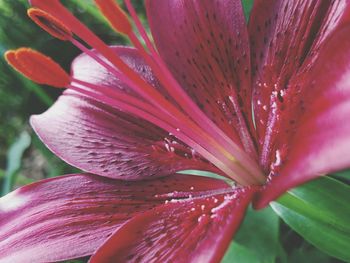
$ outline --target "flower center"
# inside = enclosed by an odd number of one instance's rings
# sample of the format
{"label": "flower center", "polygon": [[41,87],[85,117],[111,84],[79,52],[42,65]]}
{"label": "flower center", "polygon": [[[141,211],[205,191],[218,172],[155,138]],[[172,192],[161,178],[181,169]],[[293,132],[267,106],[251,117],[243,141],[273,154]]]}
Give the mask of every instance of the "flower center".
{"label": "flower center", "polygon": [[[188,95],[173,76],[154,47],[146,32],[138,18],[130,0],[125,1],[134,23],[142,38],[145,43],[145,48],[135,33],[129,18],[114,0],[95,0],[96,4],[114,29],[118,32],[126,35],[152,70],[154,74],[173,100],[169,100],[131,68],[108,46],[76,18],[58,1],[42,1],[32,0],[32,4],[38,8],[29,9],[28,14],[36,23],[53,36],[63,40],[67,40],[77,47],[137,93],[142,99],[136,98],[110,87],[90,83],[71,77],[68,83],[66,76],[62,77],[62,81],[52,85],[52,81],[44,83],[58,87],[66,87],[110,106],[142,118],[156,125],[172,134],[192,148],[218,168],[226,175],[241,185],[258,185],[263,183],[266,179],[255,159],[250,156],[238,145],[233,141],[210,119],[206,115]],[[41,80],[56,73],[61,76],[60,70],[56,69],[51,62],[31,51],[27,51],[27,56],[31,57],[37,71],[43,70],[47,63],[51,65],[49,69],[50,73],[44,76],[38,72],[30,74],[20,65],[21,59],[13,60],[13,54],[9,52],[8,59],[12,65],[34,81]]]}

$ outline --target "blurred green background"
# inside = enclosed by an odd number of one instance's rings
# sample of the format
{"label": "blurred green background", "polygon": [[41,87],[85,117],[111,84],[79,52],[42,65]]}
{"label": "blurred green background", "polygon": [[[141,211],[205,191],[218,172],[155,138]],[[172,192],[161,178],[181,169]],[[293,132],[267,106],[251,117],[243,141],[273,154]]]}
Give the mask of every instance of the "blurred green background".
{"label": "blurred green background", "polygon": [[[37,85],[26,79],[10,68],[1,55],[0,62],[0,194],[3,195],[20,186],[41,179],[60,175],[77,171],[60,160],[47,150],[30,128],[28,120],[32,114],[38,114],[46,110],[62,91],[49,87]],[[342,262],[327,255],[304,240],[287,225],[269,208],[261,212],[249,211],[248,216],[237,236],[237,243],[232,245],[223,262],[232,262],[232,258],[239,259],[235,262],[243,263],[298,262],[321,263]],[[29,6],[26,0],[0,0],[0,53],[3,54],[6,50],[26,46],[36,49],[58,61],[68,72],[71,60],[81,52],[69,43],[56,40],[35,25],[26,15],[26,10]],[[127,41],[113,32],[94,6],[90,0],[67,0],[62,2],[68,6],[81,20],[91,27],[102,39],[111,44],[127,44]],[[145,16],[142,1],[134,1],[135,6],[142,19],[145,20]],[[247,13],[252,1],[245,1],[244,1]]]}

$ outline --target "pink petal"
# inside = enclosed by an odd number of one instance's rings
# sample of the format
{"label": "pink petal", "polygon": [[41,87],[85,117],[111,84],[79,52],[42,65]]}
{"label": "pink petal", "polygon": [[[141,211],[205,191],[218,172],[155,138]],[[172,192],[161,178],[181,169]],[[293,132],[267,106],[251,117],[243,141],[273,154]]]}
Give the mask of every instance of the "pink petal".
{"label": "pink petal", "polygon": [[334,32],[349,19],[350,6],[348,0],[324,1],[313,0],[309,1],[293,0],[289,1],[275,0],[256,0],[251,15],[249,26],[253,74],[253,95],[255,118],[262,155],[261,161],[266,169],[272,160],[268,157],[274,156],[273,149],[275,136],[279,131],[278,124],[279,112],[284,106],[278,105],[284,98],[284,91],[291,88],[290,82],[314,62],[318,55],[318,51],[332,32]]}
{"label": "pink petal", "polygon": [[[40,115],[32,117],[31,122],[34,129],[44,143],[58,156],[68,163],[85,171],[112,178],[135,180],[171,174],[180,170],[192,169],[217,170],[213,166],[206,162],[189,148],[181,143],[174,137],[148,122],[101,104],[72,92],[65,92],[48,111]],[[86,55],[81,55],[73,62],[72,69],[74,77],[97,85],[102,85],[118,88],[134,96],[130,89],[122,84],[102,67]],[[143,61],[133,49],[127,48],[114,48],[129,65],[157,87],[160,88],[150,69],[144,65]]]}
{"label": "pink petal", "polygon": [[[300,80],[306,88],[299,94],[294,94],[294,104],[290,103],[290,114],[298,114],[299,119],[294,130],[290,131],[289,138],[284,133],[280,134],[290,145],[286,161],[282,163],[277,176],[273,177],[256,206],[262,207],[288,189],[320,176],[350,167],[350,156],[348,152],[350,147],[350,124],[347,118],[350,114],[350,26],[340,28],[329,40],[320,51],[319,57],[310,71],[305,73]],[[303,107],[302,113],[300,107],[300,101]]]}
{"label": "pink petal", "polygon": [[21,188],[5,196],[0,199],[0,261],[13,263],[38,262],[52,262],[81,257],[90,255],[105,242],[106,238],[126,221],[138,213],[147,211],[156,206],[163,204],[165,200],[186,198],[228,187],[224,182],[213,179],[181,175],[176,175],[155,181],[129,182],[114,180],[87,174],[75,174],[42,181]]}
{"label": "pink petal", "polygon": [[146,4],[150,27],[160,54],[177,80],[202,110],[223,130],[235,140],[238,144],[242,143],[248,152],[255,152],[249,129],[252,130],[251,115],[250,66],[249,47],[244,15],[242,10],[241,1],[224,0],[220,1],[205,0],[201,1],[149,0],[148,0]]}
{"label": "pink petal", "polygon": [[92,257],[90,263],[130,262],[220,262],[228,246],[244,215],[246,209],[251,199],[253,191],[245,189],[239,189],[226,194],[221,194],[170,202],[133,218],[116,231],[97,251]]}

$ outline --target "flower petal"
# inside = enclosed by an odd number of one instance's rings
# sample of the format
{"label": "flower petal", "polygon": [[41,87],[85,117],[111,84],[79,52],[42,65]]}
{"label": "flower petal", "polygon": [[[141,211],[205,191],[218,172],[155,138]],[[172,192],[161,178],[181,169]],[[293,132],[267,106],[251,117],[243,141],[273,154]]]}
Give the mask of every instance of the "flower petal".
{"label": "flower petal", "polygon": [[253,95],[255,119],[262,155],[262,163],[267,166],[270,148],[274,144],[273,138],[278,131],[276,127],[279,118],[276,114],[276,102],[283,100],[284,92],[289,89],[291,79],[306,68],[311,66],[319,54],[319,49],[326,41],[330,35],[349,19],[350,6],[348,0],[322,1],[315,0],[307,1],[293,0],[289,1],[275,0],[256,0],[250,17],[249,28],[251,46],[253,85]]}
{"label": "flower petal", "polygon": [[140,212],[144,212],[158,205],[163,204],[165,200],[186,198],[200,195],[206,192],[228,187],[223,181],[213,179],[182,175],[176,175],[155,181],[129,182],[109,179],[94,175],[84,174],[75,174],[41,181],[21,188],[5,196],[0,199],[0,262],[24,263],[29,262],[52,262],[91,255],[106,239],[110,234],[121,226],[124,222]]}
{"label": "flower petal", "polygon": [[[85,171],[107,177],[130,180],[135,180],[171,174],[180,170],[192,169],[217,170],[213,166],[200,157],[196,153],[163,130],[148,122],[114,109],[71,91],[66,91],[50,109],[41,115],[32,117],[31,122],[34,129],[44,143],[57,155],[68,163]],[[103,85],[118,88],[125,92],[137,96],[126,86],[121,84],[116,78],[86,55],[81,55],[74,62],[72,68],[73,76],[78,79],[98,85]],[[159,87],[155,78],[134,50],[126,48],[114,48],[131,67],[141,74],[150,82]]]}
{"label": "flower petal", "polygon": [[334,33],[320,51],[318,59],[310,70],[303,75],[298,81],[304,85],[304,90],[299,94],[294,94],[290,110],[290,116],[298,116],[295,128],[289,132],[289,138],[286,133],[281,132],[279,140],[285,140],[290,145],[286,160],[280,164],[279,175],[274,177],[263,193],[257,206],[262,207],[288,189],[320,176],[350,167],[350,157],[348,153],[350,146],[350,124],[346,119],[350,114],[350,26],[345,26]]}
{"label": "flower petal", "polygon": [[222,194],[177,201],[171,201],[146,213],[140,214],[129,221],[116,231],[97,251],[91,258],[90,263],[126,262],[219,262],[223,256],[229,244],[245,213],[245,211],[251,199],[253,191],[246,189],[239,189],[227,194]]}
{"label": "flower petal", "polygon": [[238,144],[243,144],[247,151],[255,151],[251,141],[249,129],[253,127],[251,119],[250,63],[248,38],[241,1],[222,0],[218,1],[209,0],[197,1],[147,0],[146,5],[150,27],[159,53],[179,83],[206,114],[210,118]]}

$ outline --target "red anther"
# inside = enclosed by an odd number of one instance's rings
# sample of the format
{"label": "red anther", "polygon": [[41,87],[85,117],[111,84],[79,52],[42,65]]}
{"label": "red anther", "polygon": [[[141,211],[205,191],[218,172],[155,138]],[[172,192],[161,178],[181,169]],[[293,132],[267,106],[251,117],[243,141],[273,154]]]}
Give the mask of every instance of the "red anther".
{"label": "red anther", "polygon": [[28,71],[21,63],[17,61],[16,55],[16,51],[14,50],[10,50],[5,52],[4,56],[8,64],[12,66],[13,68],[26,77],[37,83],[42,83],[42,79],[41,77],[37,78],[36,76],[32,76]]}
{"label": "red anther", "polygon": [[102,13],[106,18],[114,29],[118,32],[128,35],[132,31],[132,27],[127,15],[114,0],[95,0],[95,2],[98,7]]}
{"label": "red anther", "polygon": [[14,68],[22,74],[36,83],[48,85],[59,88],[63,88],[70,84],[70,78],[68,74],[54,61],[50,58],[34,50],[27,48],[21,48],[15,51],[11,50],[6,52],[5,57],[8,63]]}
{"label": "red anther", "polygon": [[27,12],[29,17],[38,25],[44,30],[50,34],[54,37],[64,41],[69,40],[72,38],[72,32],[60,21],[51,15],[44,11],[40,9],[36,8],[30,8]]}

